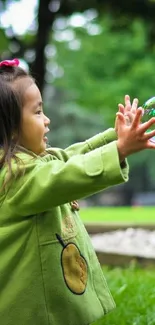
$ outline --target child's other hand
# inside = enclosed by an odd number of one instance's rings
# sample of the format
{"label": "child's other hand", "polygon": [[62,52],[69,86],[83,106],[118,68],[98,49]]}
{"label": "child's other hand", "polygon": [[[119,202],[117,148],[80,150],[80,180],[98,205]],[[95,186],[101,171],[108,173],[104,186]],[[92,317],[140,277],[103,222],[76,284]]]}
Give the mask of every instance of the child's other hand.
{"label": "child's other hand", "polygon": [[[131,125],[132,122],[135,116],[138,105],[138,99],[136,98],[135,97],[133,101],[131,105],[130,97],[129,95],[125,95],[124,102],[125,100],[125,105],[121,104],[118,104],[119,112],[120,112],[124,115],[125,119],[126,126],[127,125]],[[117,134],[117,116],[116,118],[115,125],[115,130]]]}
{"label": "child's other hand", "polygon": [[152,137],[155,136],[155,130],[152,131],[148,133],[146,132],[150,127],[153,124],[155,124],[155,118],[152,118],[148,121],[144,123],[141,123],[141,118],[143,109],[141,107],[137,108],[133,118],[133,120],[130,125],[127,125],[126,122],[123,112],[119,112],[116,114],[117,118],[117,132],[118,136],[117,145],[120,159],[120,163],[121,162],[128,156],[136,152],[140,151],[144,149],[155,149],[155,144],[148,140]]}

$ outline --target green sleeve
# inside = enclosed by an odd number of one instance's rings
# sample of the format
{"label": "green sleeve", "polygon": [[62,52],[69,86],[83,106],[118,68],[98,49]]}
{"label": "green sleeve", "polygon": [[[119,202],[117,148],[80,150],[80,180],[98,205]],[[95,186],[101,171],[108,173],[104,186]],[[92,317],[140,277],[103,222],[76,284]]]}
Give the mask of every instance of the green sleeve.
{"label": "green sleeve", "polygon": [[16,210],[16,214],[25,216],[43,212],[52,208],[52,207],[61,205],[74,200],[89,196],[111,186],[124,182],[128,180],[128,164],[125,168],[121,169],[118,156],[116,141],[111,142],[111,143],[84,154],[73,155],[67,162],[62,161],[51,156],[51,160],[46,161],[46,156],[43,158],[36,159],[26,163],[25,168],[25,175],[14,179],[6,197],[5,202],[9,208],[9,211],[14,211],[15,207],[19,207]]}
{"label": "green sleeve", "polygon": [[84,154],[90,151],[100,147],[113,141],[116,140],[117,135],[116,134],[115,130],[112,128],[109,129],[99,134],[98,134],[83,142],[81,142],[74,144],[63,150],[64,149],[54,148],[49,148],[46,150],[48,153],[55,154],[58,158],[63,160],[66,161],[71,157],[76,154]]}

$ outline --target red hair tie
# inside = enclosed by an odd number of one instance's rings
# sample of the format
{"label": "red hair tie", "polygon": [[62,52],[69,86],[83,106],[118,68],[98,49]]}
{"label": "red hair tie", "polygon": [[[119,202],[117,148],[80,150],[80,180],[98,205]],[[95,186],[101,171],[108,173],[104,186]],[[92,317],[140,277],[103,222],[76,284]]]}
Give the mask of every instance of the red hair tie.
{"label": "red hair tie", "polygon": [[0,67],[5,66],[18,66],[19,64],[19,60],[15,58],[16,59],[10,60],[5,60],[0,62]]}

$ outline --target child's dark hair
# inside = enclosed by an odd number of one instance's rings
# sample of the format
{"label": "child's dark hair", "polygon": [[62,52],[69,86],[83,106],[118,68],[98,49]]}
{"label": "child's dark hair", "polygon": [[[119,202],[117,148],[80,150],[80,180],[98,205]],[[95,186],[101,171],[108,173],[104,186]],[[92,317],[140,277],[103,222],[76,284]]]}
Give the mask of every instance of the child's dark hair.
{"label": "child's dark hair", "polygon": [[[4,164],[7,164],[9,172],[9,178],[11,175],[11,159],[13,158],[17,159],[15,154],[17,150],[17,141],[20,130],[21,119],[21,115],[24,97],[24,88],[22,85],[21,79],[28,77],[30,77],[26,79],[29,79],[32,83],[33,79],[24,69],[17,66],[0,66],[0,170]],[[13,136],[16,134],[16,137]]]}

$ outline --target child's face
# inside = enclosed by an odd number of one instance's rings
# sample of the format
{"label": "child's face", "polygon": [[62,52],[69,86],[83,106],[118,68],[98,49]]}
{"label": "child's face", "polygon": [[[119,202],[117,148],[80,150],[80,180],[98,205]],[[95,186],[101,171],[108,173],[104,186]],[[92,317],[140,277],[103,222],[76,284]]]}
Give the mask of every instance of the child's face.
{"label": "child's face", "polygon": [[42,102],[42,98],[39,90],[35,83],[31,83],[26,89],[24,95],[24,104],[22,114],[22,118],[19,139],[19,145],[20,145],[33,152],[38,155],[42,153],[46,148],[47,139],[46,134],[49,130],[48,126],[50,122],[49,118],[46,117],[43,112]]}

